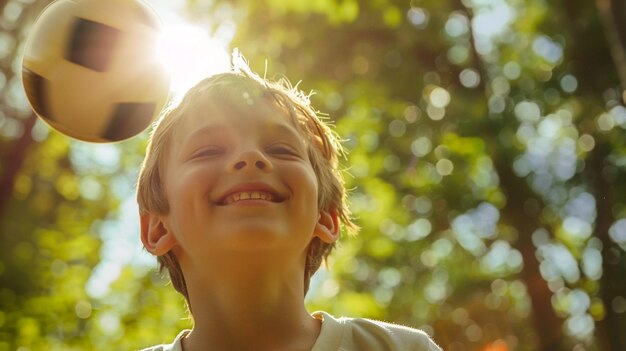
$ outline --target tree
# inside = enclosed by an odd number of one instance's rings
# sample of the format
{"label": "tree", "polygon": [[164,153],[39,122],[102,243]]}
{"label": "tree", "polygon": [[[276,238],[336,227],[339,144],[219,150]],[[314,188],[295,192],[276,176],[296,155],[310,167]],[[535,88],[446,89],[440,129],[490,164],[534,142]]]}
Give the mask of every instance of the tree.
{"label": "tree", "polygon": [[[362,229],[357,237],[344,237],[328,268],[315,279],[307,302],[310,309],[325,309],[335,314],[386,319],[426,329],[447,350],[517,349],[522,350],[619,350],[624,349],[626,248],[625,148],[623,134],[626,129],[623,4],[612,0],[554,2],[505,0],[395,1],[187,1],[190,19],[215,31],[236,25],[233,47],[239,47],[258,73],[267,70],[269,77],[302,79],[301,90],[314,90],[313,104],[332,119],[350,152],[344,164],[352,208]],[[84,287],[99,262],[101,238],[116,220],[120,202],[132,192],[133,178],[145,147],[145,136],[102,149],[70,141],[36,122],[20,94],[18,53],[31,21],[47,2],[3,1],[1,46],[12,50],[0,59],[4,76],[0,147],[0,216],[0,348],[65,349],[132,348],[171,340],[180,328],[188,327],[182,300],[152,271],[132,265],[122,270],[106,294],[95,296]],[[110,163],[95,156],[98,151],[116,155]]]}

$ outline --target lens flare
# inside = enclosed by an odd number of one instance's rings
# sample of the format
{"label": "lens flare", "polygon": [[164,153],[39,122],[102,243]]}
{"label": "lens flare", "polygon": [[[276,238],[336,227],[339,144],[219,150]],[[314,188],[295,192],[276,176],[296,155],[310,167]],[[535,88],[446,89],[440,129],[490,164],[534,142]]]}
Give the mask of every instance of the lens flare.
{"label": "lens flare", "polygon": [[159,60],[169,72],[171,77],[171,90],[174,99],[182,95],[197,82],[212,74],[228,70],[229,66],[229,56],[222,42],[209,36],[208,32],[204,28],[188,24],[166,25],[159,41],[156,54]]}

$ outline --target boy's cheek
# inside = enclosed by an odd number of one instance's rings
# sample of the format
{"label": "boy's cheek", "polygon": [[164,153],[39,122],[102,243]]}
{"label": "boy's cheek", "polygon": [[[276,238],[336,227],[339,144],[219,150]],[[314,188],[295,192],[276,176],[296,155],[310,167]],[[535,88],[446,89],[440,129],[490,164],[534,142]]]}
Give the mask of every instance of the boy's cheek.
{"label": "boy's cheek", "polygon": [[178,172],[173,172],[169,175],[168,190],[167,188],[168,197],[173,199],[182,195],[195,194],[199,194],[207,191],[210,186],[211,176],[207,171],[203,172],[199,170],[187,170],[182,167]]}

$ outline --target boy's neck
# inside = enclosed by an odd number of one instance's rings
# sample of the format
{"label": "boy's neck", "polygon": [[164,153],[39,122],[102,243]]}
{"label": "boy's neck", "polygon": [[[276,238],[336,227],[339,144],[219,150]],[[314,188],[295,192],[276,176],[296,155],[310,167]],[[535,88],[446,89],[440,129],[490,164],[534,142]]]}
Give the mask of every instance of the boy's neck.
{"label": "boy's neck", "polygon": [[184,341],[184,351],[205,350],[247,350],[311,350],[320,331],[321,324],[308,313],[304,305],[303,274],[299,264],[283,264],[279,266],[265,266],[243,267],[232,262],[220,265],[219,269],[208,272],[203,269],[202,279],[193,279],[187,281],[194,324],[193,330]]}

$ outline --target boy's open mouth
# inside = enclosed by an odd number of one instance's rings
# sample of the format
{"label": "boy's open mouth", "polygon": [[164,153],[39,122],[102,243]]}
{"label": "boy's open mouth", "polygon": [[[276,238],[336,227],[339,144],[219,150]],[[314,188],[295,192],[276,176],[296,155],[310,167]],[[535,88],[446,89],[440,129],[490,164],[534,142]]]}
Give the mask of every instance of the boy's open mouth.
{"label": "boy's open mouth", "polygon": [[264,191],[241,191],[230,194],[217,203],[223,206],[232,204],[240,201],[253,200],[260,200],[274,202],[281,202],[274,194]]}
{"label": "boy's open mouth", "polygon": [[248,183],[246,184],[240,184],[231,188],[225,192],[223,194],[216,203],[218,206],[225,206],[244,201],[266,201],[276,203],[281,202],[284,200],[273,187],[265,183]]}

